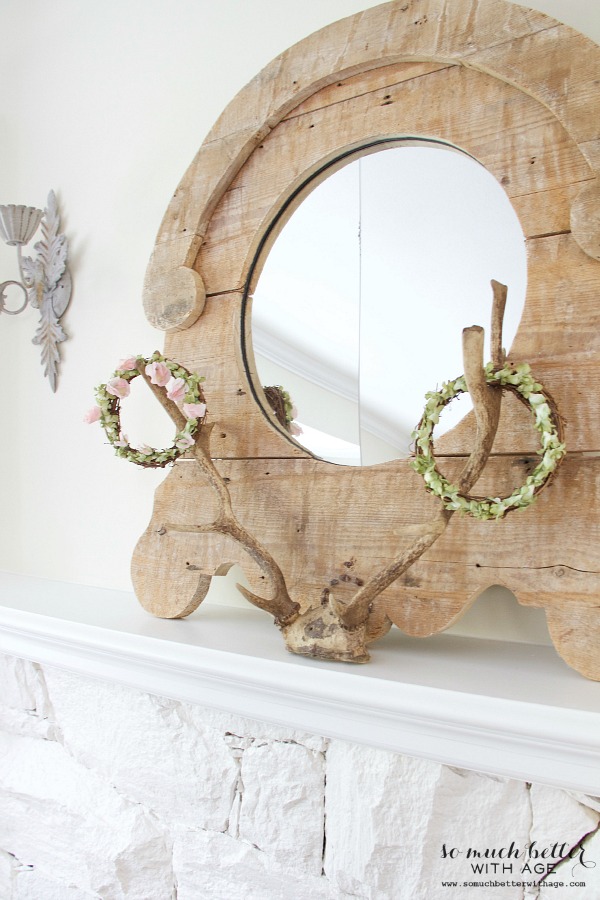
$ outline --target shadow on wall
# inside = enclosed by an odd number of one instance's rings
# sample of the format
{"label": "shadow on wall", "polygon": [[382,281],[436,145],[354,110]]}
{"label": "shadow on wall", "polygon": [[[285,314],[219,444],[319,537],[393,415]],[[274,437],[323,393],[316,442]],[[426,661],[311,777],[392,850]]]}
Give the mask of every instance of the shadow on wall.
{"label": "shadow on wall", "polygon": [[[444,633],[458,636],[552,646],[543,609],[523,606],[519,604],[514,594],[504,586],[494,585],[483,591],[467,612],[463,614],[459,622],[447,629]],[[211,586],[203,604],[241,608],[247,610],[252,608],[235,587],[237,582],[250,588],[242,570],[238,565],[234,565],[225,576],[214,576]],[[202,605],[194,615],[202,616]]]}

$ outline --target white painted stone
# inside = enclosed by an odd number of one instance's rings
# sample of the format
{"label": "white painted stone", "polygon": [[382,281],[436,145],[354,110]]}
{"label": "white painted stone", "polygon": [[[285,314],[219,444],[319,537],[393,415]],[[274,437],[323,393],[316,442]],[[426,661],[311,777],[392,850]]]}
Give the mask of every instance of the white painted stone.
{"label": "white painted stone", "polygon": [[340,890],[357,897],[397,900],[417,900],[422,869],[423,839],[430,821],[435,792],[442,767],[432,762],[413,759],[385,751],[332,740],[327,753],[325,873]]}
{"label": "white painted stone", "polygon": [[249,845],[224,834],[187,831],[176,835],[174,842],[173,862],[177,888],[177,900],[342,900],[346,895],[341,893],[324,878],[300,873],[280,865],[265,853]]}
{"label": "white painted stone", "polygon": [[31,662],[0,653],[0,730],[10,733],[55,740],[56,734],[53,722],[48,717],[50,712],[43,678],[39,666]]}
{"label": "white painted stone", "polygon": [[12,895],[10,895],[10,900],[103,900],[98,893],[83,891],[77,887],[61,884],[42,875],[36,869],[24,869],[17,874]]}
{"label": "white painted stone", "polygon": [[228,823],[227,834],[235,838],[239,838],[239,821],[240,817],[242,796],[241,791],[241,779],[240,781],[234,797],[231,809]]}
{"label": "white painted stone", "polygon": [[39,875],[99,896],[104,900],[148,900],[152,898],[171,900],[173,887],[170,847],[165,832],[141,806],[130,803],[97,776],[72,759],[58,743],[4,734],[0,736],[0,803],[3,813],[0,817],[0,846],[25,864],[35,866]]}
{"label": "white painted stone", "polygon": [[[435,789],[429,820],[422,835],[423,847],[421,870],[413,900],[464,900],[465,896],[486,897],[486,890],[474,888],[469,894],[462,886],[455,889],[442,886],[442,881],[455,880],[461,882],[492,880],[509,884],[489,889],[495,900],[522,900],[523,890],[517,882],[530,879],[521,875],[524,851],[529,839],[532,819],[528,787],[522,782],[442,766]],[[454,847],[461,853],[456,859],[443,858],[443,845],[448,851]]]}
{"label": "white painted stone", "polygon": [[213,709],[199,707],[191,704],[181,703],[182,715],[189,717],[189,721],[197,723],[198,727],[204,727],[209,726],[225,734],[229,734],[235,737],[250,739],[254,742],[282,741],[300,744],[316,752],[322,752],[326,749],[328,742],[327,738],[287,727],[239,716]]}
{"label": "white painted stone", "polygon": [[596,833],[592,838],[585,842],[584,854],[583,858],[585,865],[580,864],[580,859],[567,860],[556,869],[541,885],[536,900],[549,900],[554,897],[558,900],[597,900],[600,896],[600,834]]}
{"label": "white painted stone", "polygon": [[[574,860],[573,864],[567,864],[564,873],[564,881],[569,883],[569,887],[564,889],[548,888],[540,893],[540,900],[548,900],[548,897],[556,896],[559,890],[559,900],[573,900],[575,893],[575,888],[570,886],[571,881],[585,882],[585,888],[578,888],[577,900],[598,900],[600,896],[600,831],[597,831],[584,842],[584,856],[580,859]],[[576,864],[581,861],[581,865]]]}
{"label": "white painted stone", "polygon": [[61,730],[65,746],[76,759],[105,777],[124,795],[151,808],[166,823],[178,823],[220,831],[226,829],[238,774],[238,767],[220,733],[211,726],[191,725],[181,717],[179,703],[147,694],[133,688],[84,677],[48,667],[44,669],[47,687],[57,723]]}
{"label": "white painted stone", "polygon": [[4,851],[0,850],[0,898],[6,898],[6,900],[12,900],[14,882],[17,872],[17,862],[14,857]]}
{"label": "white painted stone", "polygon": [[575,846],[583,836],[596,829],[600,820],[600,814],[588,806],[580,803],[566,792],[557,788],[533,784],[530,789],[533,818],[531,841],[536,843],[536,847],[547,847],[557,843],[567,843],[569,848]]}
{"label": "white painted stone", "polygon": [[36,737],[51,740],[57,740],[57,732],[54,723],[49,719],[38,715],[32,711],[10,707],[0,706],[0,731],[26,736]]}
{"label": "white painted stone", "polygon": [[585,806],[595,811],[600,813],[600,797],[595,797],[582,793],[573,791],[569,791],[568,794],[574,799]]}
{"label": "white painted stone", "polygon": [[[587,803],[580,802],[567,792],[555,788],[532,784],[531,793],[533,816],[532,841],[535,841],[534,850],[542,850],[546,848],[559,854],[565,849],[564,857],[572,850],[573,858],[568,858],[557,866],[545,879],[540,890],[540,900],[554,897],[558,900],[596,900],[600,895],[600,839],[598,832],[586,841],[582,852],[574,849],[585,836],[597,829],[600,818],[599,812]],[[585,887],[575,886],[574,882],[585,882]],[[556,861],[556,857],[546,860],[551,863]]]}
{"label": "white painted stone", "polygon": [[272,742],[274,743],[252,746],[244,752],[241,763],[241,807],[239,813],[239,837],[255,846],[286,867],[300,869],[314,875],[321,875],[322,863],[324,819],[324,756],[294,743]]}
{"label": "white painted stone", "polygon": [[35,711],[42,716],[47,714],[47,705],[44,685],[39,666],[29,661],[6,655],[0,653],[0,706]]}
{"label": "white painted stone", "polygon": [[[327,789],[326,808],[327,836],[325,872],[343,890],[356,896],[381,900],[463,900],[466,889],[442,887],[442,881],[477,879],[465,857],[469,848],[481,850],[508,847],[513,840],[521,850],[528,840],[531,818],[528,794],[525,784],[441,766],[431,762],[332,741],[327,756]],[[521,889],[493,889],[496,900],[522,900]],[[442,859],[443,844],[462,852],[457,860]]]}

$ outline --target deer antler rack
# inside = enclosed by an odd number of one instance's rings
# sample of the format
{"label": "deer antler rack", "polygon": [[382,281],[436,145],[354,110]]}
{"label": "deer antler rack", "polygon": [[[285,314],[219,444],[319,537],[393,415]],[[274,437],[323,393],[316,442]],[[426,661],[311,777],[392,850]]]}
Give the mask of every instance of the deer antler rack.
{"label": "deer antler rack", "polygon": [[[281,569],[271,555],[235,517],[228,487],[211,458],[209,449],[212,425],[201,427],[190,451],[206,477],[218,500],[218,514],[212,523],[196,525],[163,524],[163,530],[201,534],[218,532],[238,542],[258,564],[269,580],[273,590],[272,598],[259,597],[241,585],[236,586],[249,602],[273,615],[284,636],[288,649],[302,655],[354,662],[366,662],[369,657],[366,648],[367,623],[376,597],[390,585],[427,551],[444,532],[454,512],[443,507],[428,524],[406,529],[416,535],[415,540],[387,566],[377,573],[360,588],[349,603],[341,605],[327,589],[318,604],[300,613],[300,605],[290,598]],[[463,354],[466,384],[472,399],[477,427],[473,449],[458,479],[459,490],[467,494],[478,480],[489,457],[499,422],[501,391],[487,384],[483,362],[484,329],[478,325],[463,329]],[[492,338],[492,360],[495,367],[503,365],[502,327],[507,291],[505,286],[493,281]],[[164,391],[153,385],[142,366],[137,369],[180,431],[185,426],[185,418],[174,402],[168,399]]]}

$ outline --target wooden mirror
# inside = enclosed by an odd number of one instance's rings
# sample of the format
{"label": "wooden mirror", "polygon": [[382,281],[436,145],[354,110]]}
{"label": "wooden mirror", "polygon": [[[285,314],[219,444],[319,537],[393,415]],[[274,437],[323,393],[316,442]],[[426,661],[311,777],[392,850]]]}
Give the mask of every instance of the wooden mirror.
{"label": "wooden mirror", "polygon": [[[213,577],[239,562],[252,586],[247,597],[274,615],[290,649],[308,655],[359,662],[368,659],[367,646],[394,624],[409,634],[425,637],[447,628],[490,584],[505,584],[523,605],[544,607],[555,648],[569,664],[588,677],[600,680],[598,587],[599,399],[600,192],[600,48],[588,39],[540,13],[500,0],[395,0],[330,25],[279,56],[239,94],[221,116],[178,187],[160,230],[146,277],[144,304],[149,321],[166,332],[165,356],[204,376],[209,415],[194,452],[179,460],[157,492],[151,520],[135,551],[132,566],[135,590],[142,605],[157,616],[184,617],[200,604]],[[268,415],[247,332],[257,255],[267,251],[310,180],[319,178],[371,143],[409,137],[444,142],[461,148],[493,174],[514,206],[526,239],[528,264],[526,304],[519,329],[507,356],[513,365],[528,363],[566,421],[567,457],[554,480],[531,507],[489,522],[457,515],[443,522],[440,500],[425,493],[422,479],[403,459],[361,468],[331,465],[291,442],[282,425]],[[539,441],[527,410],[507,391],[485,426],[486,397],[492,396],[471,345],[467,377],[478,415],[470,414],[435,444],[439,468],[456,479],[483,435],[489,443],[483,474],[471,464],[469,488],[484,496],[502,497],[522,482],[538,458]],[[482,333],[470,329],[465,343],[477,345]],[[456,343],[464,326],[490,324],[456,321]],[[495,364],[502,363],[496,322]],[[501,306],[501,286],[493,290]]]}

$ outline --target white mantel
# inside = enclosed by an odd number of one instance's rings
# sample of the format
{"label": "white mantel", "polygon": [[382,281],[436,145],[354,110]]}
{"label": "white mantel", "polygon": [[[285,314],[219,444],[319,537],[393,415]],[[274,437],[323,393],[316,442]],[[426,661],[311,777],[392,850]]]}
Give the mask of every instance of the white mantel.
{"label": "white mantel", "polygon": [[0,651],[89,676],[119,682],[155,694],[328,736],[474,770],[596,794],[600,794],[600,685],[586,680],[568,668],[550,647],[444,635],[423,640],[410,638],[395,629],[374,647],[369,665],[355,666],[304,659],[289,654],[267,616],[259,611],[205,605],[186,620],[158,620],[141,610],[133,594],[3,573],[0,577]]}

